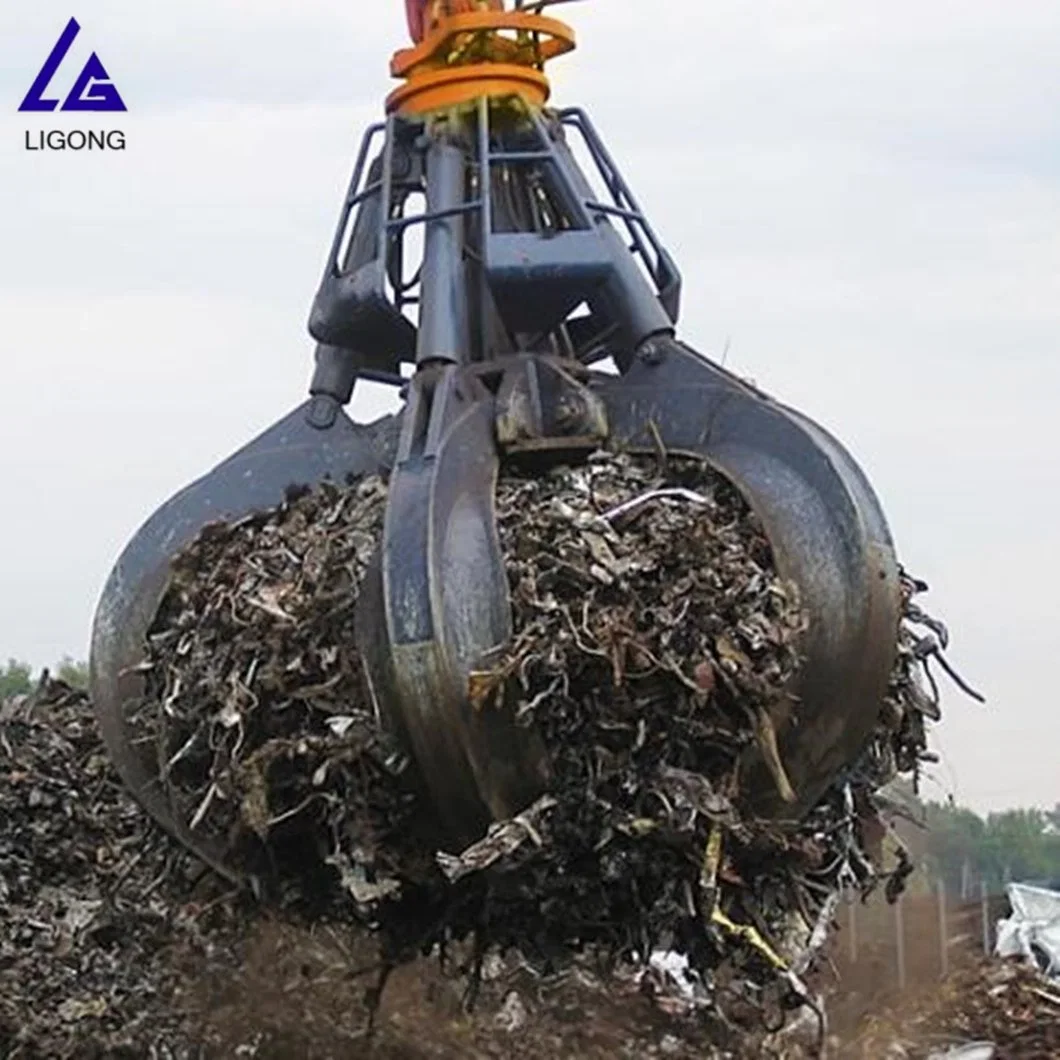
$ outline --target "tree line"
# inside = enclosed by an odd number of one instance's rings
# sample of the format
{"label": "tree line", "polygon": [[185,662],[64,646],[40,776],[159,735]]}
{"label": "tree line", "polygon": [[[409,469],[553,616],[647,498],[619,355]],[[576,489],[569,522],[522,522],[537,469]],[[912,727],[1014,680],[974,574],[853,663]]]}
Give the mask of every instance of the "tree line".
{"label": "tree line", "polygon": [[922,852],[928,868],[936,877],[944,880],[949,892],[970,897],[982,882],[994,894],[1010,881],[1037,884],[1060,890],[1060,802],[1051,810],[1032,807],[993,812],[983,816],[953,803],[928,803],[925,807]]}
{"label": "tree line", "polygon": [[[9,659],[6,665],[0,665],[0,701],[16,696],[28,694],[34,691],[40,676],[35,674],[32,666],[24,661]],[[88,690],[88,664],[65,655],[49,672],[54,677],[73,687]]]}

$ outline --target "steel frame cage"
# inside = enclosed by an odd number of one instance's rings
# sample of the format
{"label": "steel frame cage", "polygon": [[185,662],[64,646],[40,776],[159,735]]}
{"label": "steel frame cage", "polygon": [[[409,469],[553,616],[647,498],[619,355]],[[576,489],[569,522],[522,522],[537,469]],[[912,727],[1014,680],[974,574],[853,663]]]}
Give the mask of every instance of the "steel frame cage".
{"label": "steel frame cage", "polygon": [[[495,203],[491,176],[496,166],[533,167],[562,176],[555,145],[573,137],[591,163],[607,198],[602,201],[596,193],[584,194],[564,183],[572,228],[590,230],[601,224],[619,223],[628,242],[627,249],[638,262],[671,322],[678,323],[682,282],[680,270],[655,231],[586,111],[578,106],[529,113],[522,135],[529,129],[537,145],[527,150],[504,146],[517,135],[495,121],[489,99],[481,99],[476,109],[473,133],[468,142],[471,167],[477,192],[457,207],[408,215],[403,212],[410,195],[427,193],[423,171],[399,172],[395,162],[399,148],[412,151],[427,122],[394,114],[370,126],[363,135],[327,261],[325,283],[342,279],[361,263],[349,261],[347,255],[361,208],[378,196],[383,206],[374,236],[375,262],[383,261],[383,272],[389,288],[384,295],[394,311],[410,322],[405,310],[418,304],[419,268],[407,282],[404,278],[406,249],[404,235],[412,228],[457,215],[476,216],[483,241],[494,235]],[[606,356],[606,334],[614,328],[604,326],[569,352],[588,365]],[[358,373],[360,377],[403,387],[407,380],[404,375],[365,369]],[[383,147],[373,158],[372,150],[380,136],[384,137]],[[399,363],[412,364],[415,359],[402,356]],[[371,180],[371,171],[378,167],[379,179]]]}

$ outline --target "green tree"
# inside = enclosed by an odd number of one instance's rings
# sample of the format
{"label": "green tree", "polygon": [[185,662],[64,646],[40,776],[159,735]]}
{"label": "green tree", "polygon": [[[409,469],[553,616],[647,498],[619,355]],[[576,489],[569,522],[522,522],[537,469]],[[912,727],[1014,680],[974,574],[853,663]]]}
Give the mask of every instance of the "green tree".
{"label": "green tree", "polygon": [[929,860],[935,873],[944,879],[949,889],[959,891],[966,866],[980,878],[985,872],[984,845],[987,828],[986,823],[971,810],[952,804],[929,803],[927,807],[927,845]]}
{"label": "green tree", "polygon": [[27,694],[32,691],[32,669],[28,664],[11,658],[5,667],[0,667],[0,701],[13,696]]}
{"label": "green tree", "polygon": [[64,656],[56,668],[54,674],[57,679],[75,688],[87,691],[88,687],[88,663],[81,661],[76,661],[69,656]]}
{"label": "green tree", "polygon": [[943,877],[951,888],[959,890],[963,874],[967,871],[975,878],[986,880],[992,889],[998,889],[1009,881],[1060,882],[1060,837],[1054,823],[1054,814],[1035,808],[1024,808],[989,814],[985,819],[965,808],[949,804],[928,804],[927,809],[927,825],[926,859],[935,873]]}
{"label": "green tree", "polygon": [[991,814],[987,819],[984,853],[990,871],[999,879],[1051,881],[1060,880],[1060,837],[1052,833],[1047,814],[1036,808],[1014,810]]}
{"label": "green tree", "polygon": [[1054,805],[1052,810],[1047,813],[1051,827],[1060,832],[1060,801]]}

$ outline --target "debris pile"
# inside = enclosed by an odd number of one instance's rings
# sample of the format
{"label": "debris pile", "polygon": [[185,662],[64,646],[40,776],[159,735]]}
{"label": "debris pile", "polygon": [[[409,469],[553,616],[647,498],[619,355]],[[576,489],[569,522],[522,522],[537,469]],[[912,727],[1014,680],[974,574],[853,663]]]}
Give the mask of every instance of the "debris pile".
{"label": "debris pile", "polygon": [[[923,586],[906,578],[907,618],[900,657],[876,734],[861,760],[802,822],[764,822],[743,812],[739,762],[750,752],[762,757],[781,796],[791,794],[772,721],[799,667],[798,645],[805,623],[796,592],[777,576],[767,540],[750,508],[723,478],[698,461],[598,454],[579,467],[560,467],[542,479],[505,474],[498,488],[498,518],[516,621],[512,648],[494,673],[477,675],[472,692],[483,710],[502,688],[518,692],[520,722],[537,733],[549,752],[552,780],[544,798],[457,856],[435,849],[432,810],[417,798],[414,771],[380,728],[364,683],[352,629],[357,590],[378,540],[386,489],[379,479],[292,495],[280,509],[207,531],[181,556],[150,636],[144,668],[147,692],[133,719],[187,825],[227,844],[231,857],[256,871],[273,865],[296,886],[307,877],[380,933],[387,966],[468,940],[471,993],[489,953],[514,951],[536,968],[552,972],[580,954],[607,970],[635,963],[643,974],[654,954],[680,954],[688,969],[683,988],[670,974],[653,976],[663,1004],[707,1011],[731,1026],[777,1031],[791,1010],[813,1002],[809,976],[844,886],[869,891],[883,879],[896,897],[910,865],[886,875],[865,838],[873,828],[888,830],[872,797],[882,782],[919,768],[936,702],[919,677],[945,644],[944,630],[912,603]],[[293,835],[301,844],[296,858],[282,856]],[[933,629],[933,639],[914,635],[917,624]]]}
{"label": "debris pile", "polygon": [[[887,1056],[930,1059],[979,1055],[997,1060],[1051,1060],[1060,1055],[1060,992],[1030,964],[1012,959],[1001,962],[980,962],[956,971],[937,989],[903,1001],[900,1010],[873,1016],[858,1036],[844,1046],[841,1055],[853,1058]],[[983,1043],[976,1054],[968,1043]]]}
{"label": "debris pile", "polygon": [[153,828],[114,775],[101,745],[86,696],[55,681],[37,698],[0,703],[0,956],[0,1055],[7,1057],[57,1057],[94,1054],[88,1044],[93,1043],[102,1055],[146,1055],[160,1041],[176,1047],[188,1039],[183,1015],[155,1004],[174,981],[167,955],[183,948],[193,961],[204,956],[198,924],[166,896],[176,883],[187,899],[202,869]]}

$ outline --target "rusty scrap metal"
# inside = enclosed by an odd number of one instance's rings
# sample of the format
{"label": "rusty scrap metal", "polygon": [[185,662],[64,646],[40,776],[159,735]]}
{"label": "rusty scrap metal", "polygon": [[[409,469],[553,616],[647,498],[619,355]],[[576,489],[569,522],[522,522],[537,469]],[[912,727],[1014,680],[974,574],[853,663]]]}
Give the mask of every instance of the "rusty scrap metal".
{"label": "rusty scrap metal", "polygon": [[802,820],[761,821],[747,811],[740,762],[757,746],[782,797],[793,798],[774,729],[800,665],[799,643],[807,625],[795,587],[777,577],[767,537],[732,484],[699,460],[668,454],[649,457],[597,452],[583,463],[529,476],[507,467],[497,487],[497,514],[512,603],[514,637],[493,668],[471,674],[467,699],[480,712],[504,702],[548,751],[548,794],[457,854],[436,849],[436,819],[398,733],[389,730],[366,684],[352,630],[358,592],[378,539],[387,486],[377,478],[292,496],[281,509],[205,532],[179,559],[147,646],[148,695],[133,720],[157,755],[159,776],[186,822],[227,839],[231,853],[261,877],[344,896],[350,913],[380,933],[389,961],[474,939],[473,977],[486,954],[512,949],[536,968],[555,969],[589,954],[609,965],[644,964],[658,952],[681,952],[717,1017],[746,1030],[786,1023],[785,1013],[814,1003],[810,981],[840,891],[853,885],[866,894],[881,883],[895,899],[911,867],[899,848],[899,868],[889,874],[865,841],[883,812],[872,796],[888,779],[919,772],[938,703],[915,626],[949,642],[943,627],[912,602],[926,587],[903,574],[906,607],[899,656],[877,729],[863,755]]}

